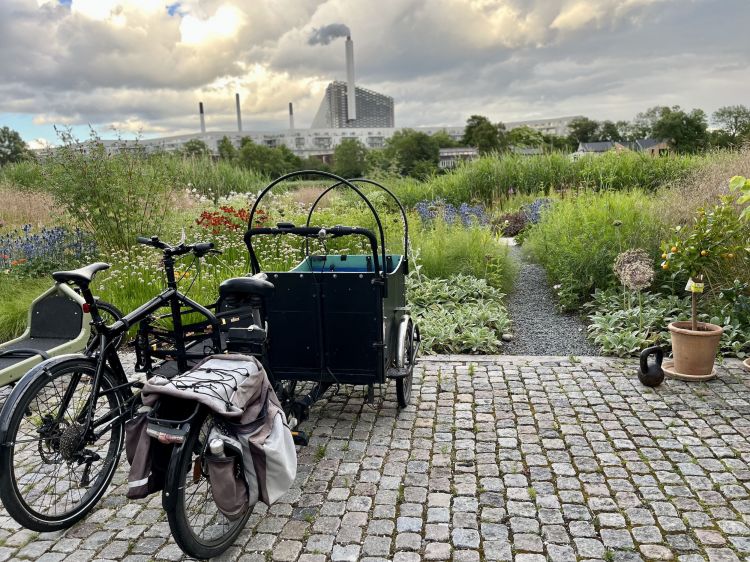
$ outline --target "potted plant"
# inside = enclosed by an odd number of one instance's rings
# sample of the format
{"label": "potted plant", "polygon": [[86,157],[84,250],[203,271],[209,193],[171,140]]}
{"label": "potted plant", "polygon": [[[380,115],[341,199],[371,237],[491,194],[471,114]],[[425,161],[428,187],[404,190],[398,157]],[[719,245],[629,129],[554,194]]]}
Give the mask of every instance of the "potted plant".
{"label": "potted plant", "polygon": [[687,280],[686,290],[691,293],[691,320],[673,322],[668,326],[671,336],[674,362],[665,369],[675,377],[690,380],[706,380],[715,377],[713,367],[723,330],[721,326],[698,321],[698,297],[705,292],[719,288],[712,286],[712,277],[719,274],[725,268],[727,260],[733,260],[745,251],[741,244],[743,226],[740,221],[733,197],[724,197],[718,205],[708,210],[701,210],[694,224],[689,227],[676,227],[673,239],[664,247],[662,269],[674,271],[673,278],[679,281]]}

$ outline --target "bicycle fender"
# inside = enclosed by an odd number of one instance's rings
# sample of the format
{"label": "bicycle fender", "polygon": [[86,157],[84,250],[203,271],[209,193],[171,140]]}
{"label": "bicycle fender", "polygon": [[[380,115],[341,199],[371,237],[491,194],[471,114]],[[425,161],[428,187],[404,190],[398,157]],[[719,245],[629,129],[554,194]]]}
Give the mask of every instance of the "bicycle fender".
{"label": "bicycle fender", "polygon": [[30,369],[16,384],[0,410],[0,447],[7,447],[6,437],[11,415],[13,411],[13,407],[20,397],[32,383],[41,377],[48,376],[49,369],[57,364],[72,360],[86,361],[96,365],[96,359],[92,357],[88,357],[80,353],[76,353],[57,356],[41,362]]}

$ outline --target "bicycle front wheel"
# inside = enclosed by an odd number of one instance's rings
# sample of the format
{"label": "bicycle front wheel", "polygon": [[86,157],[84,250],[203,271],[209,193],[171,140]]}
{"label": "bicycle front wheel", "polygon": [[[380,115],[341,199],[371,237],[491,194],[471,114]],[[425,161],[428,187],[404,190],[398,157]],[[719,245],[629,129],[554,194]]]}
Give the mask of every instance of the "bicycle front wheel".
{"label": "bicycle front wheel", "polygon": [[188,433],[182,445],[174,449],[170,462],[166,485],[164,490],[166,511],[171,530],[176,542],[187,555],[200,559],[212,558],[221,554],[231,546],[244,527],[252,510],[248,508],[242,516],[234,520],[230,520],[220,511],[213,498],[205,457],[208,453],[208,440],[211,430],[215,424],[213,417],[203,408],[192,422]]}
{"label": "bicycle front wheel", "polygon": [[104,369],[99,396],[94,404],[92,428],[86,432],[85,421],[91,399],[96,367],[95,362],[78,359],[71,359],[52,366],[39,373],[20,395],[4,405],[3,418],[9,420],[5,441],[0,448],[0,498],[11,517],[25,527],[42,533],[68,528],[86,515],[103,495],[114,474],[122,448],[124,429],[121,422],[109,423],[102,421],[122,410],[124,403],[123,395],[115,389],[117,380],[109,370]]}

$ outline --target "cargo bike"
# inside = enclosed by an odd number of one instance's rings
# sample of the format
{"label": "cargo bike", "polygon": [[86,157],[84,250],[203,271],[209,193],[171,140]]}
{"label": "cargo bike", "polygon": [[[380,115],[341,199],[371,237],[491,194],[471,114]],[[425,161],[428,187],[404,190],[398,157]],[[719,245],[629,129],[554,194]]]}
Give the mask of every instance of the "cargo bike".
{"label": "cargo bike", "polygon": [[[95,274],[109,266],[101,263],[53,275],[58,282],[78,286],[95,335],[83,353],[56,356],[35,366],[16,386],[0,412],[0,495],[9,514],[24,526],[41,532],[68,528],[86,515],[103,497],[118,464],[128,428],[139,423],[158,446],[148,479],[136,483],[151,486],[152,475],[158,478],[153,491],[162,491],[162,499],[176,543],[188,554],[199,559],[215,556],[228,549],[242,530],[252,510],[246,505],[230,515],[220,506],[214,488],[231,489],[232,482],[211,480],[215,431],[227,425],[200,401],[159,400],[155,407],[145,406],[140,390],[159,379],[172,383],[197,372],[212,357],[246,357],[247,375],[261,373],[275,392],[247,429],[264,421],[269,409],[283,410],[292,428],[306,419],[312,404],[333,384],[367,385],[371,397],[373,386],[394,378],[399,406],[408,405],[420,334],[405,305],[404,278],[407,272],[408,225],[403,207],[399,205],[404,221],[404,255],[386,254],[383,226],[374,208],[358,185],[370,184],[392,192],[370,180],[349,181],[323,172],[294,172],[271,183],[256,200],[245,237],[253,272],[247,276],[223,281],[216,303],[204,307],[179,291],[174,262],[182,256],[193,256],[194,262],[215,251],[210,243],[168,245],[155,237],[138,241],[162,252],[167,288],[138,308],[109,325],[90,289]],[[305,226],[252,227],[262,197],[282,181],[313,173],[335,181],[314,204]],[[362,236],[368,241],[370,252],[362,255],[311,255],[306,243],[304,259],[289,272],[262,272],[253,244],[253,237],[290,235],[323,241],[346,236]],[[312,214],[322,197],[337,187],[351,188],[373,213],[379,236],[361,227],[311,227]],[[131,326],[139,325],[136,341],[139,369],[146,372],[146,381],[127,379],[116,346]],[[222,450],[223,475],[242,483],[242,452],[230,446]],[[296,432],[295,442],[305,444],[304,433]],[[171,309],[169,315],[155,316],[163,306]]]}

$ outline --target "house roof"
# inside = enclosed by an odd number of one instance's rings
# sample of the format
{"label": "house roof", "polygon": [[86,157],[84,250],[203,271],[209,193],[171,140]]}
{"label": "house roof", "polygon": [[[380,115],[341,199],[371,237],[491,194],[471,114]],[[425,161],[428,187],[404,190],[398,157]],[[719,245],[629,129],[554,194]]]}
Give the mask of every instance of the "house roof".
{"label": "house roof", "polygon": [[607,152],[615,147],[615,143],[611,141],[601,141],[597,142],[579,143],[578,152]]}

